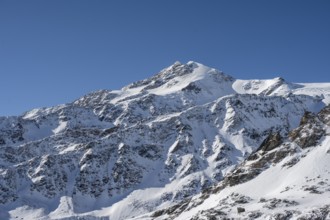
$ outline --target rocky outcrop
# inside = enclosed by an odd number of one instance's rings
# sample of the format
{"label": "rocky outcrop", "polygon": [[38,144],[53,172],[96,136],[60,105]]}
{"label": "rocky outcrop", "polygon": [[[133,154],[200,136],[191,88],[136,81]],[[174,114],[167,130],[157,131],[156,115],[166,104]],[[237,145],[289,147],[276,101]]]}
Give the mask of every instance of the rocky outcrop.
{"label": "rocky outcrop", "polygon": [[302,118],[300,124],[300,126],[296,129],[290,132],[289,137],[291,141],[293,141],[303,148],[307,148],[313,146],[315,146],[319,141],[325,134],[326,133],[322,125],[324,123],[320,120],[319,116],[310,112],[306,112]]}
{"label": "rocky outcrop", "polygon": [[272,133],[263,141],[258,149],[258,151],[261,150],[259,151],[267,152],[272,150],[280,146],[283,142],[280,132],[275,132],[277,133]]}

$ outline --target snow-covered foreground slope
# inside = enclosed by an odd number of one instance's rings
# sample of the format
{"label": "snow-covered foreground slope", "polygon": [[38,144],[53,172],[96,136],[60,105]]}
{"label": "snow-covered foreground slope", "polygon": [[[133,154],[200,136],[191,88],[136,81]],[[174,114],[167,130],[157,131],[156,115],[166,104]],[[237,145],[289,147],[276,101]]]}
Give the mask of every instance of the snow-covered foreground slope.
{"label": "snow-covered foreground slope", "polygon": [[274,134],[268,139],[251,155],[221,182],[217,185],[192,198],[182,202],[178,205],[143,216],[136,219],[223,219],[227,218],[242,219],[330,219],[330,213],[330,131],[330,105],[317,115],[305,114],[299,127],[291,132],[287,137],[279,138]]}
{"label": "snow-covered foreground slope", "polygon": [[[216,202],[232,194],[232,188],[225,188],[189,211],[170,215],[162,211],[186,201],[202,192],[209,192],[218,184],[224,184],[240,166],[248,166],[246,159],[256,154],[258,148],[271,133],[285,137],[292,134],[292,130],[298,126],[306,111],[318,112],[330,102],[330,83],[316,84],[298,84],[288,83],[280,78],[269,80],[237,80],[219,71],[194,62],[183,64],[177,62],[151,78],[128,85],[121,90],[113,91],[103,90],[89,94],[71,103],[50,108],[36,109],[16,117],[0,117],[0,219],[22,218],[27,219],[110,219],[147,218],[158,213],[160,218],[173,217],[186,220],[195,215],[204,216],[201,210],[215,206]],[[307,165],[312,172],[305,175],[309,178],[314,178],[311,166],[306,159],[313,156],[310,152],[294,166],[296,170],[283,170],[279,163],[257,175],[250,186],[266,183],[266,178],[273,184],[292,175],[295,179],[282,183],[295,184],[299,187],[292,187],[299,195],[302,175],[300,171]],[[267,187],[257,187],[261,190],[249,189],[243,185],[232,186],[236,192],[254,199],[263,195],[267,201],[281,189],[273,189],[269,183]],[[313,200],[312,196],[306,192],[305,200]],[[271,180],[272,173],[277,173],[278,179]],[[235,217],[234,211],[222,209],[226,212]],[[290,196],[288,191],[281,196]],[[301,202],[297,207],[302,207],[305,202]],[[251,207],[260,208],[251,202]],[[328,143],[326,137],[322,146]]]}

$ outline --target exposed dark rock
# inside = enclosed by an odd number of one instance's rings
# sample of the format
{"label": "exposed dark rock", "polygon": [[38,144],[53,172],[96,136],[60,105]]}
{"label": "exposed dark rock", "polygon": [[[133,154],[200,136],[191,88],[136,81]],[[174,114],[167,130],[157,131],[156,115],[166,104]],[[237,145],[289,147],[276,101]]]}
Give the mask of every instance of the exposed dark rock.
{"label": "exposed dark rock", "polygon": [[305,112],[305,113],[301,120],[300,125],[297,129],[295,129],[289,133],[289,138],[293,141],[297,143],[301,148],[306,148],[314,146],[316,146],[321,138],[325,135],[325,131],[322,126],[322,122],[319,120],[318,116],[314,114],[309,112]]}
{"label": "exposed dark rock", "polygon": [[239,207],[237,207],[237,212],[240,213],[245,212],[245,208]]}
{"label": "exposed dark rock", "polygon": [[330,105],[327,105],[326,107],[321,110],[318,114],[320,120],[325,124],[329,126],[330,126]]}
{"label": "exposed dark rock", "polygon": [[298,220],[326,220],[330,218],[330,207],[329,205],[325,205],[324,207],[319,208],[315,208],[308,212],[308,213],[300,215],[297,219]]}
{"label": "exposed dark rock", "polygon": [[272,215],[272,219],[277,220],[288,220],[292,218],[294,211],[289,211],[287,210],[283,213],[276,213]]}
{"label": "exposed dark rock", "polygon": [[298,205],[299,203],[295,201],[291,200],[283,199],[284,200],[280,199],[275,198],[268,200],[267,200],[265,205],[263,206],[266,208],[270,209],[274,209],[278,207],[289,207]]}
{"label": "exposed dark rock", "polygon": [[246,182],[252,179],[259,174],[260,174],[261,170],[254,169],[250,169],[250,170],[242,172],[233,173],[232,175],[229,175],[223,180],[225,185],[232,186],[242,183]]}
{"label": "exposed dark rock", "polygon": [[201,91],[201,87],[200,89],[195,83],[190,83],[189,85],[182,89],[182,91],[188,92],[187,91],[196,93],[196,94],[200,92]]}
{"label": "exposed dark rock", "polygon": [[293,166],[299,162],[301,160],[297,157],[292,158],[290,161],[286,162],[288,163],[283,164],[283,167],[288,167],[289,168]]}
{"label": "exposed dark rock", "polygon": [[234,204],[245,204],[250,202],[251,201],[253,200],[250,197],[236,193],[232,193],[230,196],[230,197],[234,202]]}
{"label": "exposed dark rock", "polygon": [[249,218],[252,219],[256,219],[262,216],[262,213],[258,211],[252,211],[254,212],[250,212],[248,215]]}
{"label": "exposed dark rock", "polygon": [[209,209],[207,210],[203,210],[198,212],[195,216],[190,219],[193,220],[203,220],[207,219],[208,220],[220,220],[218,219],[225,220],[230,219],[226,217],[227,215],[226,213],[220,210],[216,209]]}
{"label": "exposed dark rock", "polygon": [[307,124],[308,123],[315,123],[316,114],[315,114],[311,112],[306,111],[302,118],[300,122],[300,125],[298,126],[303,126]]}
{"label": "exposed dark rock", "polygon": [[256,153],[253,153],[249,155],[247,159],[249,161],[257,160],[259,157],[260,156]]}
{"label": "exposed dark rock", "polygon": [[304,191],[309,191],[310,193],[317,194],[322,194],[322,193],[318,188],[317,186],[308,186],[310,187],[306,187],[305,186]]}
{"label": "exposed dark rock", "polygon": [[278,147],[283,143],[283,139],[280,134],[279,132],[275,132],[277,133],[272,133],[263,141],[258,149],[259,152],[260,150],[265,152],[270,151]]}

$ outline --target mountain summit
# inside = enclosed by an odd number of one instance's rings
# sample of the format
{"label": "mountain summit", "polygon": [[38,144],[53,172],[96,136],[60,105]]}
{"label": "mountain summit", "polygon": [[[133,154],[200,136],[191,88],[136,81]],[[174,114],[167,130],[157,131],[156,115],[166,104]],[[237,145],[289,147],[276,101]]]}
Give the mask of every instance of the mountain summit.
{"label": "mountain summit", "polygon": [[171,219],[275,218],[325,219],[329,212],[330,189],[328,184],[329,172],[327,163],[329,155],[329,123],[330,83],[290,83],[281,78],[246,80],[236,79],[222,72],[195,62],[176,63],[152,77],[133,83],[119,90],[102,90],[88,94],[71,103],[49,108],[35,109],[20,116],[10,117],[0,117],[0,219],[7,219],[144,219]]}

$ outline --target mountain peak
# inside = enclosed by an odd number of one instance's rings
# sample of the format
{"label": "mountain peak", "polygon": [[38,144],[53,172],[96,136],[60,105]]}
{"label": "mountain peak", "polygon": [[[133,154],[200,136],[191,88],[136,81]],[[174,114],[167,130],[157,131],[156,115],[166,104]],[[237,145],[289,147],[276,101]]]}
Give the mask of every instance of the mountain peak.
{"label": "mountain peak", "polygon": [[[170,80],[176,77],[178,77],[189,74],[190,75],[204,75],[212,73],[213,74],[219,74],[226,75],[221,71],[217,70],[213,68],[206,66],[200,63],[194,61],[190,61],[185,64],[180,63],[182,62],[176,61],[175,63],[166,68],[165,68],[155,75],[147,79],[140,81],[137,82],[130,85],[131,87],[135,87],[139,86],[144,85],[151,82],[165,80]],[[227,78],[232,78],[233,80],[233,77],[225,75],[227,76]]]}
{"label": "mountain peak", "polygon": [[157,74],[145,80],[136,82],[124,88],[126,94],[130,91],[137,91],[140,93],[147,93],[161,96],[180,95],[180,94],[188,99],[193,99],[200,104],[213,100],[218,97],[235,93],[235,92],[232,88],[232,83],[234,82],[234,78],[225,74],[222,72],[199,63],[190,61],[186,64],[181,64],[180,62],[176,62],[172,65],[164,69]]}

